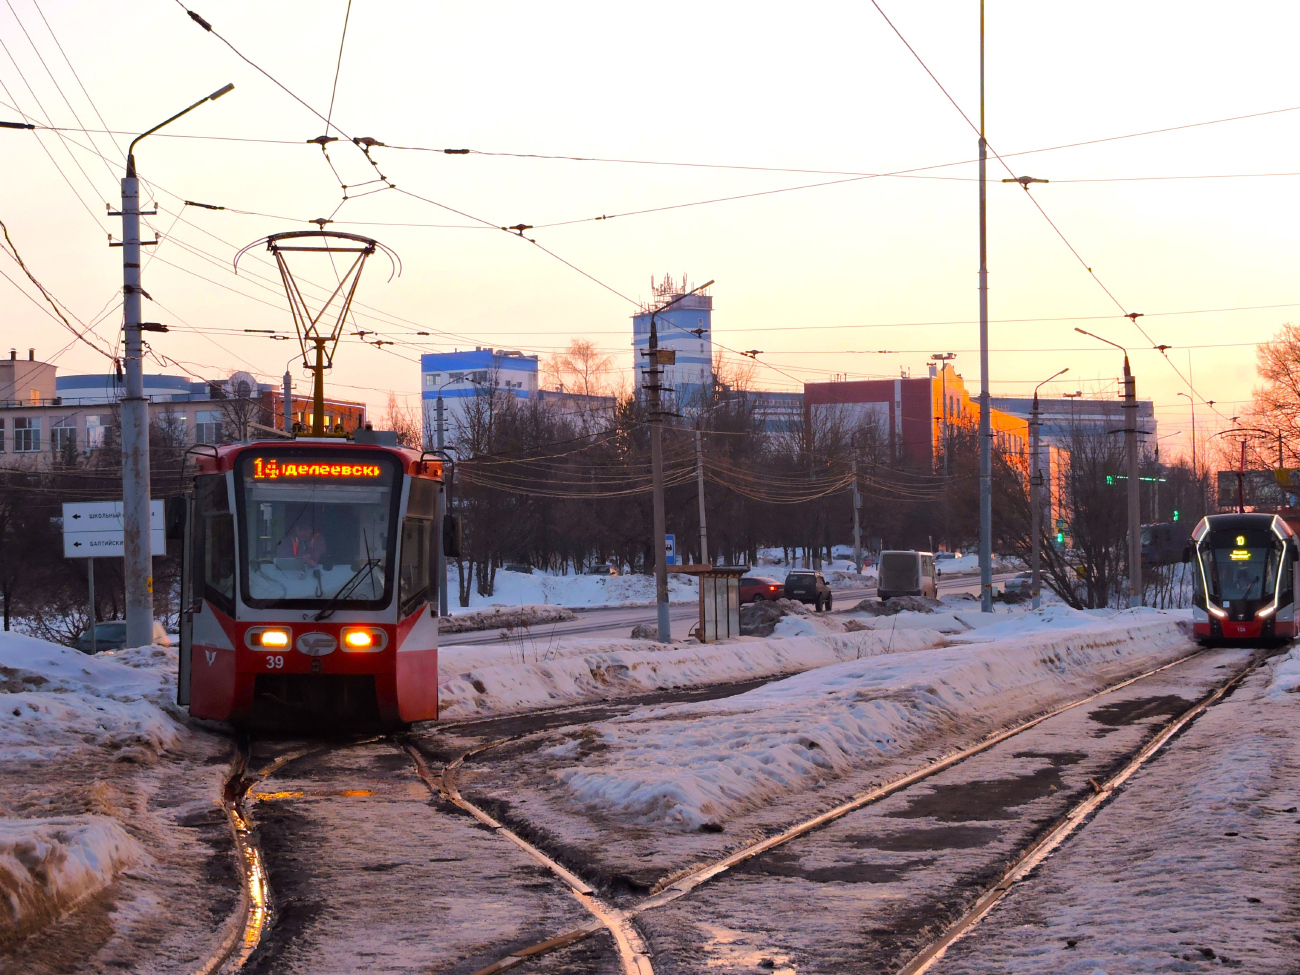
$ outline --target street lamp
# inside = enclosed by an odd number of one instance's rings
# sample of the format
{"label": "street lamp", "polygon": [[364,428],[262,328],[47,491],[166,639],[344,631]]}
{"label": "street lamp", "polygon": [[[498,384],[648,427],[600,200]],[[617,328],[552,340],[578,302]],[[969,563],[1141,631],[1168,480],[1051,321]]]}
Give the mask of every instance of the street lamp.
{"label": "street lamp", "polygon": [[944,459],[944,474],[946,478],[949,473],[949,446],[948,403],[946,396],[946,379],[947,363],[956,358],[956,353],[934,353],[929,358],[940,363],[942,412],[941,413],[942,446]]}
{"label": "street lamp", "polygon": [[1124,431],[1128,474],[1127,494],[1128,520],[1128,545],[1129,607],[1142,606],[1143,594],[1141,575],[1141,531],[1139,493],[1139,471],[1137,433],[1137,406],[1135,378],[1131,370],[1127,348],[1076,326],[1075,331],[1098,340],[1123,351],[1124,405],[1126,416]]}
{"label": "street lamp", "polygon": [[1042,510],[1040,496],[1043,479],[1040,467],[1040,416],[1038,390],[1044,385],[1069,371],[1067,366],[1036,385],[1033,392],[1030,432],[1031,443],[1030,452],[1031,524],[1032,551],[1031,562],[1032,577],[1031,590],[1031,607],[1036,610],[1041,606],[1040,581]]}
{"label": "street lamp", "polygon": [[153,643],[153,587],[150,527],[149,430],[147,401],[144,395],[141,308],[141,288],[139,217],[156,213],[139,211],[139,192],[134,150],[139,142],[202,105],[221,97],[234,88],[229,84],[134,138],[129,147],[125,175],[121,183],[122,203],[120,213],[109,214],[122,217],[123,299],[125,346],[125,395],[121,402],[123,468],[124,588],[125,592],[126,646],[134,647]]}

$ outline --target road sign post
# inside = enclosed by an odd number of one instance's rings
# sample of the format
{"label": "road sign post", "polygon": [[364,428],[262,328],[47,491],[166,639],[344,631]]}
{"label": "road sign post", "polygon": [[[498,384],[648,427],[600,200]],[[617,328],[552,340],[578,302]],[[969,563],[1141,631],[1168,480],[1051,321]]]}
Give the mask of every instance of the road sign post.
{"label": "road sign post", "polygon": [[[97,651],[97,613],[94,586],[94,558],[99,557],[125,557],[125,531],[122,501],[63,503],[63,538],[65,558],[86,558],[88,575],[89,627],[92,654]],[[149,535],[152,551],[161,552],[166,550],[164,507],[162,500],[151,500],[149,506]],[[149,640],[152,640],[152,618],[151,627]]]}

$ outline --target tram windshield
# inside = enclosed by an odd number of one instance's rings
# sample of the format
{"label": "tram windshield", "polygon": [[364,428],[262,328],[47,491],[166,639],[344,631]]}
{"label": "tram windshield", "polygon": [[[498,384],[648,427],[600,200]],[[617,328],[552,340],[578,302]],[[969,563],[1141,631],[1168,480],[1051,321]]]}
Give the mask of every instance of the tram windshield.
{"label": "tram windshield", "polygon": [[1211,530],[1199,545],[1200,559],[1210,596],[1220,602],[1247,600],[1271,600],[1274,595],[1284,548],[1283,542],[1270,530]]}
{"label": "tram windshield", "polygon": [[400,500],[400,467],[389,454],[346,450],[331,454],[268,451],[244,453],[237,470],[236,491],[241,536],[240,569],[241,588],[247,605],[260,608],[309,608],[328,603],[339,608],[380,609],[391,601],[397,513]]}

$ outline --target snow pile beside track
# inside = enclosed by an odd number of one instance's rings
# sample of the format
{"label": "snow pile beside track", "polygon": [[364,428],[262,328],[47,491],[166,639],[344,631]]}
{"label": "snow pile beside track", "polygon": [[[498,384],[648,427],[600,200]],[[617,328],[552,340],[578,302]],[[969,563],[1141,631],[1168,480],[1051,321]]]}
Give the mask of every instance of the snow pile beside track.
{"label": "snow pile beside track", "polygon": [[1279,659],[1273,664],[1271,677],[1265,695],[1266,699],[1276,703],[1296,703],[1300,699],[1292,695],[1300,694],[1300,647],[1296,647]]}
{"label": "snow pile beside track", "polygon": [[444,674],[455,674],[440,684],[440,717],[452,720],[490,713],[508,712],[616,696],[627,696],[678,687],[751,680],[816,668],[884,653],[923,649],[941,644],[946,638],[935,630],[915,628],[892,633],[888,630],[767,639],[743,638],[732,642],[675,646],[636,640],[575,639],[562,641],[532,662],[521,659],[524,652],[496,647],[450,647],[440,653],[440,668]]}
{"label": "snow pile beside track", "polygon": [[[488,608],[540,605],[555,605],[578,608],[653,605],[655,600],[655,581],[652,575],[630,574],[620,576],[602,575],[560,575],[538,570],[530,574],[500,570],[495,574],[493,595],[487,596],[479,595],[476,586],[470,590],[470,607],[450,606],[449,613],[456,616]],[[694,602],[699,598],[693,577],[676,574],[669,575],[669,597],[672,602]],[[455,566],[449,565],[448,580],[451,603],[455,604],[458,582]]]}
{"label": "snow pile beside track", "polygon": [[0,820],[0,942],[31,932],[79,901],[109,885],[117,873],[144,858],[142,847],[114,820],[100,815],[48,819]]}
{"label": "snow pile beside track", "polygon": [[495,607],[491,609],[470,611],[439,619],[439,633],[455,633],[499,629],[510,629],[535,626],[547,623],[572,620],[577,618],[572,611],[560,606],[548,605],[533,605],[513,607]]}
{"label": "snow pile beside track", "polygon": [[89,656],[72,649],[14,633],[0,633],[0,692],[0,753],[0,761],[43,760],[89,748],[107,749],[119,760],[150,762],[175,740],[180,728],[162,709],[173,700],[177,653],[170,648],[148,647]]}
{"label": "snow pile beside track", "polygon": [[[594,726],[604,748],[588,752],[583,764],[556,771],[577,802],[640,822],[695,827],[725,819],[788,793],[802,791],[824,780],[930,747],[965,743],[996,726],[1021,720],[1107,684],[1185,655],[1194,649],[1179,618],[1148,609],[1099,615],[1053,608],[1050,612],[1015,618],[1000,624],[1017,632],[999,637],[996,625],[966,636],[968,643],[901,652],[902,644],[926,631],[894,631],[894,653],[873,655],[807,672],[726,700],[652,708]],[[572,744],[551,750],[556,757],[568,758]],[[879,630],[852,635],[885,637]]]}

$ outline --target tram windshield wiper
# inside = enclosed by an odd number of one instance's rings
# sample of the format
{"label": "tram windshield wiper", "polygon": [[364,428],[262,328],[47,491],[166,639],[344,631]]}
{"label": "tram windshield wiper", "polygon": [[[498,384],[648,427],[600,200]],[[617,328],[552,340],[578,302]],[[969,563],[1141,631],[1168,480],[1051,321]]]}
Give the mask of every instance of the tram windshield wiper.
{"label": "tram windshield wiper", "polygon": [[367,577],[372,573],[374,568],[382,562],[381,557],[368,558],[362,566],[349,578],[318,612],[313,619],[318,622],[327,618],[335,612],[339,604],[352,595],[354,591],[360,587],[363,577]]}

